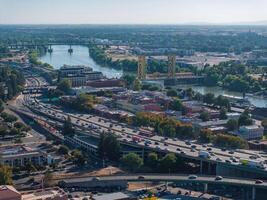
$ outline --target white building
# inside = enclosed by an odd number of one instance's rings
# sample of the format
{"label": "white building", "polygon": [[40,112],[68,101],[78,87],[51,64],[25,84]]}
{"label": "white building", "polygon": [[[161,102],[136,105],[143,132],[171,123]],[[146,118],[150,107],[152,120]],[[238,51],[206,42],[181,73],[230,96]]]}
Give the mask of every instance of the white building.
{"label": "white building", "polygon": [[264,129],[262,126],[254,125],[250,125],[252,126],[241,126],[239,129],[239,131],[235,132],[235,134],[247,140],[258,139],[263,137]]}

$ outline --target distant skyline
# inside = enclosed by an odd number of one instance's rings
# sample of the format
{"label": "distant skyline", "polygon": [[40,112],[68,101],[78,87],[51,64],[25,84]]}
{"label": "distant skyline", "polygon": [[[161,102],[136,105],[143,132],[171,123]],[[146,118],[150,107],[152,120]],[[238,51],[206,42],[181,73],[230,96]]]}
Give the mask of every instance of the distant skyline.
{"label": "distant skyline", "polygon": [[267,0],[0,0],[0,24],[197,24],[201,23],[214,24],[252,24],[258,21],[257,25],[267,24]]}

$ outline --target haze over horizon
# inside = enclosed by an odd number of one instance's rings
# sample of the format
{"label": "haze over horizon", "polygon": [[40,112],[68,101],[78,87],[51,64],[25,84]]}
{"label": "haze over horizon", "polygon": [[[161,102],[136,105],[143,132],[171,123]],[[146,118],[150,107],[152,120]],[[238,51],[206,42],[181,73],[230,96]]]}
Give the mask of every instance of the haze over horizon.
{"label": "haze over horizon", "polygon": [[204,0],[148,0],[144,1],[140,0],[97,0],[99,1],[91,0],[29,0],[25,1],[17,0],[0,0],[0,24],[248,24],[263,25],[267,24],[267,14],[265,11],[267,4],[266,0]]}

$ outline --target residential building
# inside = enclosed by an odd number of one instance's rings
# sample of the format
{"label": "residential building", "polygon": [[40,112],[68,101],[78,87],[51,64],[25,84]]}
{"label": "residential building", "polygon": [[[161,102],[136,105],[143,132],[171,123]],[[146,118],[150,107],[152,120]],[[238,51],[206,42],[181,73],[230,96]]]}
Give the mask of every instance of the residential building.
{"label": "residential building", "polygon": [[8,146],[1,146],[0,149],[0,163],[3,164],[8,165],[11,167],[19,167],[24,166],[28,163],[31,163],[37,165],[43,165],[47,163],[47,156],[44,152],[30,148],[30,147],[23,145],[10,145]]}
{"label": "residential building", "polygon": [[237,131],[233,133],[247,140],[258,139],[262,138],[263,137],[264,129],[262,126],[254,125],[250,125],[252,126],[241,126],[238,131]]}

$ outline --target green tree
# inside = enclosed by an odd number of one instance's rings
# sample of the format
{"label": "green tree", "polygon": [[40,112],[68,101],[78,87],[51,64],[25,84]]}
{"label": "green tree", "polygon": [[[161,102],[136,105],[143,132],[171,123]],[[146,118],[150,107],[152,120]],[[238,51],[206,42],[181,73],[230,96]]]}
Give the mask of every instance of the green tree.
{"label": "green tree", "polygon": [[204,122],[211,120],[210,119],[210,114],[207,112],[201,112],[199,118]]}
{"label": "green tree", "polygon": [[66,80],[61,80],[58,84],[57,89],[62,91],[67,94],[70,93],[71,88],[71,84],[72,85],[70,80],[64,79]]}
{"label": "green tree", "polygon": [[230,119],[230,121],[229,119],[226,125],[226,126],[228,130],[229,131],[233,131],[237,129],[238,129],[238,121],[234,119]]}
{"label": "green tree", "polygon": [[158,157],[157,153],[151,152],[153,153],[149,153],[146,161],[146,165],[150,168],[153,169],[157,169],[158,165]]}
{"label": "green tree", "polygon": [[101,134],[100,139],[98,145],[98,153],[100,157],[100,158],[104,159],[108,159],[112,161],[118,161],[120,156],[120,145],[119,141],[118,141],[116,136],[111,133],[106,133],[108,134],[102,133]]}
{"label": "green tree", "polygon": [[177,97],[177,95],[178,95],[176,91],[177,90],[171,89],[167,91],[167,96],[173,97]]}
{"label": "green tree", "polygon": [[131,171],[131,172],[135,172],[143,165],[143,161],[142,160],[137,154],[133,153],[130,153],[126,155],[121,159],[121,161],[124,167]]}
{"label": "green tree", "polygon": [[66,136],[70,136],[71,137],[75,135],[75,129],[73,127],[70,116],[68,116],[63,125],[62,134]]}
{"label": "green tree", "polygon": [[212,141],[213,135],[212,131],[208,129],[202,129],[200,130],[199,139],[200,141],[206,143],[210,143]]}
{"label": "green tree", "polygon": [[264,133],[266,136],[267,132],[267,119],[266,119],[262,121],[262,125],[264,128]]}
{"label": "green tree", "polygon": [[238,123],[239,126],[246,126],[251,125],[253,124],[253,120],[251,119],[250,114],[248,110],[245,110],[241,115],[239,118]]}
{"label": "green tree", "polygon": [[126,87],[129,88],[132,86],[136,78],[135,76],[129,75],[125,75],[124,74],[123,79],[125,82]]}
{"label": "green tree", "polygon": [[203,102],[207,104],[211,105],[215,103],[215,98],[214,94],[210,93],[208,93],[204,95],[203,98]]}
{"label": "green tree", "polygon": [[11,185],[13,184],[12,177],[12,171],[10,167],[0,164],[0,185]]}
{"label": "green tree", "polygon": [[82,152],[76,149],[77,150],[74,150],[71,152],[73,163],[78,166],[80,166],[84,165],[85,161],[86,161],[85,157]]}
{"label": "green tree", "polygon": [[65,145],[61,145],[58,150],[58,152],[59,154],[68,155],[69,151],[69,148]]}
{"label": "green tree", "polygon": [[226,120],[228,118],[227,115],[227,110],[225,108],[221,108],[220,111],[219,119],[224,120]]}
{"label": "green tree", "polygon": [[177,111],[181,111],[183,109],[183,105],[180,99],[176,98],[175,101],[174,99],[172,103],[171,101],[170,107],[171,109]]}
{"label": "green tree", "polygon": [[142,86],[141,82],[137,79],[136,78],[133,84],[133,90],[136,91],[140,91],[142,87]]}
{"label": "green tree", "polygon": [[177,160],[177,156],[176,158],[175,154],[171,153],[167,154],[160,160],[160,170],[163,172],[169,172],[177,170],[175,169]]}

